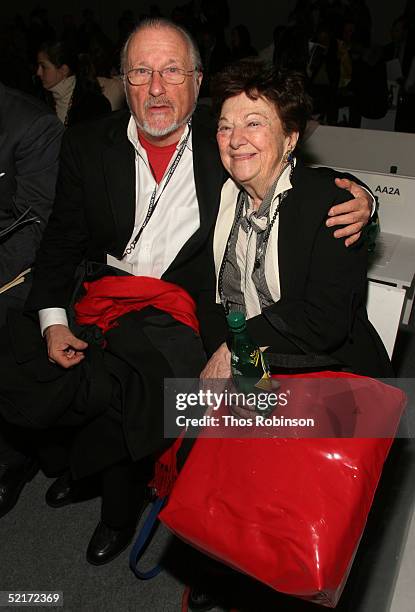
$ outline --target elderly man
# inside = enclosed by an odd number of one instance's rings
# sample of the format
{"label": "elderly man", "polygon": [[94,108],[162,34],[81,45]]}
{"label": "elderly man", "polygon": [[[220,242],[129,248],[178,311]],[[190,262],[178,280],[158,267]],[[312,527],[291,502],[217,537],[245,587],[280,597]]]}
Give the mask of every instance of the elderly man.
{"label": "elderly man", "polygon": [[[151,455],[163,448],[163,377],[195,377],[202,370],[206,351],[210,353],[218,347],[213,333],[204,334],[207,313],[197,308],[200,298],[215,287],[209,264],[209,241],[214,224],[224,176],[208,117],[195,109],[202,76],[199,53],[184,29],[162,19],[142,22],[127,41],[121,58],[129,110],[69,131],[64,138],[55,206],[38,255],[33,291],[28,299],[26,320],[11,321],[9,342],[31,384],[29,393],[18,393],[15,377],[16,366],[4,364],[12,383],[0,387],[0,415],[14,426],[44,430],[56,444],[52,466],[66,470],[47,491],[46,501],[55,508],[79,500],[89,476],[98,474],[102,497],[102,516],[88,546],[87,561],[103,565],[119,554],[132,539],[138,516],[145,503],[145,485],[151,473]],[[338,224],[353,223],[337,232],[353,241],[369,214],[369,196],[357,186],[347,181],[342,185],[361,197],[336,209]],[[87,293],[77,307],[78,321],[73,321],[71,304],[82,261],[87,262]],[[24,475],[9,482],[5,497],[15,503],[25,482]],[[102,317],[111,316],[118,312],[116,325],[110,324],[102,339]],[[111,301],[100,300],[97,317],[92,293],[98,289]],[[48,350],[34,326],[31,313],[39,312],[41,330]],[[130,311],[124,310],[126,294],[138,302]],[[200,336],[194,316],[188,294],[193,298],[200,323]]]}

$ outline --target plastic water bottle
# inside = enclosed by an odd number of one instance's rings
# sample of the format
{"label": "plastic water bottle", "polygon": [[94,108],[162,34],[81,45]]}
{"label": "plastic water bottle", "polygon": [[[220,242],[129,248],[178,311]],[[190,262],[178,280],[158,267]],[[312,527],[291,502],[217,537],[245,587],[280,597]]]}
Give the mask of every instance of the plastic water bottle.
{"label": "plastic water bottle", "polygon": [[231,369],[234,382],[238,389],[245,393],[253,392],[257,390],[263,389],[267,390],[271,389],[270,381],[271,382],[269,370],[262,352],[249,335],[246,324],[245,316],[242,312],[232,311],[227,316],[227,323],[232,336],[231,343]]}

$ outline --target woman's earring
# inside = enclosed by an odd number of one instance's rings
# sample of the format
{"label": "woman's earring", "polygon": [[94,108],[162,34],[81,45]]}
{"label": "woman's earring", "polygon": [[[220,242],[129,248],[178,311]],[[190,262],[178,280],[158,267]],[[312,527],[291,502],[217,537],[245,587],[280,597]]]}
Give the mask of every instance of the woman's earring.
{"label": "woman's earring", "polygon": [[291,163],[293,160],[293,151],[291,147],[284,153],[283,158],[283,162],[286,163]]}

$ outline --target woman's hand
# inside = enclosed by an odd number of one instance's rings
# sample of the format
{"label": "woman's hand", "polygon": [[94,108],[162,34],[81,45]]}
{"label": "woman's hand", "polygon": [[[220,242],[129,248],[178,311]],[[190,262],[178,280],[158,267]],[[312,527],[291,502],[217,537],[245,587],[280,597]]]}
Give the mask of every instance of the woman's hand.
{"label": "woman's hand", "polygon": [[230,360],[231,354],[225,342],[223,343],[210,358],[200,375],[200,378],[205,380],[210,379],[227,379],[231,378],[231,367]]}
{"label": "woman's hand", "polygon": [[[231,354],[225,342],[223,343],[210,358],[200,375],[200,388],[205,391],[212,391],[216,393],[220,393],[227,387],[228,381],[231,377],[231,367],[230,362]],[[210,408],[206,414],[213,414],[212,408]]]}

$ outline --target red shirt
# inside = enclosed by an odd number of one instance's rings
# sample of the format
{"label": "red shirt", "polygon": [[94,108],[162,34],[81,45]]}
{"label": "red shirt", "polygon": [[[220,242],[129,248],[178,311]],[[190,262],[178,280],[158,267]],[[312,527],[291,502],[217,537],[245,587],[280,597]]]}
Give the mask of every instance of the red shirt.
{"label": "red shirt", "polygon": [[140,134],[138,136],[141,144],[146,151],[151,170],[158,184],[160,183],[169,164],[172,157],[176,150],[177,142],[166,146],[157,146],[149,142]]}

